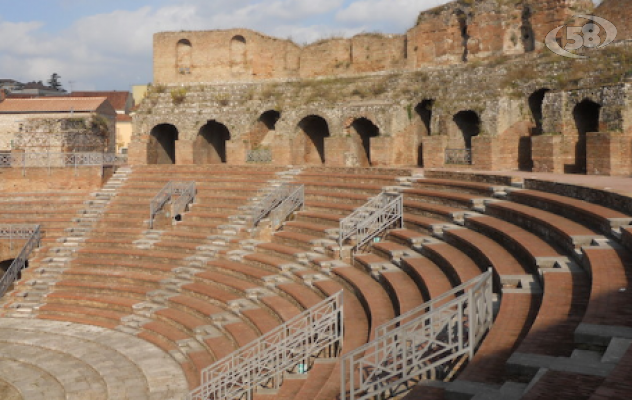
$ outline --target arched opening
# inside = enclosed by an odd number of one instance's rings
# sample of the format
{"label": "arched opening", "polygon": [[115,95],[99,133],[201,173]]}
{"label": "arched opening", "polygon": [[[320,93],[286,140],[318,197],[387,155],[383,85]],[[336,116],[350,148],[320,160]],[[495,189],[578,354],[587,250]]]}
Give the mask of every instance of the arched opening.
{"label": "arched opening", "polygon": [[170,124],[160,124],[153,128],[150,133],[150,144],[148,158],[148,164],[176,164],[175,143],[178,139],[178,131],[176,127]]}
{"label": "arched opening", "polygon": [[247,57],[247,43],[245,38],[241,35],[237,35],[232,38],[230,44],[230,63],[231,71],[236,74],[241,74],[246,71]]}
{"label": "arched opening", "polygon": [[477,136],[480,132],[480,120],[478,115],[476,112],[469,110],[465,111],[461,111],[453,116],[453,120],[460,132],[462,138],[463,144],[464,149],[471,149],[472,145],[472,137]]}
{"label": "arched opening", "polygon": [[276,122],[280,119],[281,113],[275,110],[270,110],[263,113],[258,119],[254,126],[249,135],[250,145],[252,149],[256,148],[260,146],[264,140],[268,132],[276,130]]}
{"label": "arched opening", "polygon": [[523,135],[518,138],[518,169],[525,171],[531,171],[533,168],[532,145],[532,136],[537,136],[543,134],[543,107],[545,96],[550,90],[546,88],[542,88],[532,93],[528,99],[528,104],[533,124],[529,129],[528,135]]}
{"label": "arched opening", "polygon": [[575,165],[574,172],[579,173],[586,173],[586,159],[587,155],[586,140],[586,134],[590,132],[599,132],[601,105],[588,99],[585,99],[576,105],[573,111],[573,116],[578,134],[578,138],[575,150]]}
{"label": "arched opening", "polygon": [[176,66],[178,74],[190,74],[191,67],[192,63],[192,46],[190,41],[186,39],[182,39],[177,42],[176,48]]}
{"label": "arched opening", "polygon": [[198,135],[194,143],[194,164],[218,164],[227,162],[226,143],[230,138],[230,132],[226,126],[214,120],[210,120],[204,126],[200,128]]}
{"label": "arched opening", "polygon": [[326,160],[325,147],[325,138],[330,136],[329,127],[327,121],[322,117],[315,115],[311,115],[304,118],[299,122],[298,127],[303,134],[298,136],[297,149],[303,148],[302,160],[298,160],[306,164],[324,164]]}
{"label": "arched opening", "polygon": [[379,129],[373,122],[366,118],[359,118],[354,120],[350,126],[351,130],[355,132],[355,136],[359,141],[360,148],[355,149],[360,165],[365,166],[372,166],[371,151],[371,138],[379,136]]}
{"label": "arched opening", "polygon": [[417,148],[417,166],[423,166],[423,145],[420,137],[431,135],[431,125],[432,115],[434,100],[430,99],[425,99],[415,107],[415,112],[419,120],[417,134],[418,145]]}
{"label": "arched opening", "polygon": [[531,135],[533,136],[542,134],[543,122],[543,105],[545,96],[549,89],[543,88],[545,89],[540,89],[531,94],[528,100],[529,108],[534,122],[534,126],[531,131]]}

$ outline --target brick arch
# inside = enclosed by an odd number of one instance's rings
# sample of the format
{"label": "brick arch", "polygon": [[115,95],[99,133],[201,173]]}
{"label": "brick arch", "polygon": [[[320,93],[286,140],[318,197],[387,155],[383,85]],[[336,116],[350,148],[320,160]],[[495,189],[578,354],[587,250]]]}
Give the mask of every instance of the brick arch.
{"label": "brick arch", "polygon": [[380,117],[373,113],[367,112],[359,112],[345,115],[343,119],[343,130],[346,135],[347,131],[355,120],[361,119],[365,119],[369,121],[377,127],[380,133],[380,135],[386,132],[385,128],[385,124]]}
{"label": "brick arch", "polygon": [[298,128],[299,123],[308,116],[313,115],[323,118],[327,123],[331,136],[335,136],[339,134],[339,126],[338,119],[333,117],[329,112],[314,108],[311,108],[304,110],[299,113],[287,118],[283,116],[281,118],[277,124],[277,131],[287,132],[290,138],[295,138],[300,131]]}
{"label": "brick arch", "polygon": [[325,118],[317,114],[309,114],[302,118],[297,124],[295,129],[296,133],[292,140],[293,164],[311,164],[320,165],[325,164],[326,159],[325,144],[325,139],[331,136],[331,128]]}
{"label": "brick arch", "polygon": [[158,123],[153,126],[149,133],[148,142],[148,155],[147,164],[176,164],[176,155],[175,144],[179,137],[179,130],[173,123]]}
{"label": "brick arch", "polygon": [[226,144],[231,138],[231,133],[228,127],[224,124],[214,119],[210,119],[199,128],[193,147],[193,160],[194,164],[215,164],[227,162],[227,153]]}

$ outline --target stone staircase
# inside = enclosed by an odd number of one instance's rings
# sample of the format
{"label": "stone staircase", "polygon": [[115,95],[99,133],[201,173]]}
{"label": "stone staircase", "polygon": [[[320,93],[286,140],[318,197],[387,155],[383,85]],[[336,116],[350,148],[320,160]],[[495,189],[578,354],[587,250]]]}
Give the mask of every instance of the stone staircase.
{"label": "stone staircase", "polygon": [[14,290],[6,296],[5,302],[7,306],[4,315],[14,317],[32,318],[53,286],[57,283],[61,274],[68,266],[77,250],[83,246],[91,231],[106,210],[111,199],[116,196],[118,190],[124,183],[131,170],[128,166],[118,169],[101,190],[90,194],[91,199],[84,201],[85,208],[79,211],[77,217],[72,220],[72,226],[65,229],[66,236],[58,238],[55,244],[41,249],[46,254],[36,255],[36,259]]}

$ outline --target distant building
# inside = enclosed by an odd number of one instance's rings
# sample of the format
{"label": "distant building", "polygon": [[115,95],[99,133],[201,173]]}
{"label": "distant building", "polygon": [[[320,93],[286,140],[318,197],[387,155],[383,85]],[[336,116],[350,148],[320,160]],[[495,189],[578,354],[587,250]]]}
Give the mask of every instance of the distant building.
{"label": "distant building", "polygon": [[129,114],[133,108],[135,103],[133,95],[128,91],[75,91],[69,95],[76,98],[91,97],[106,97],[116,111],[116,139],[115,143],[116,147],[116,152],[126,152],[132,135],[132,119]]}
{"label": "distant building", "polygon": [[45,98],[24,99],[6,98],[0,102],[0,151],[51,152],[112,152],[114,148],[116,112],[114,108],[105,97],[43,97]]}

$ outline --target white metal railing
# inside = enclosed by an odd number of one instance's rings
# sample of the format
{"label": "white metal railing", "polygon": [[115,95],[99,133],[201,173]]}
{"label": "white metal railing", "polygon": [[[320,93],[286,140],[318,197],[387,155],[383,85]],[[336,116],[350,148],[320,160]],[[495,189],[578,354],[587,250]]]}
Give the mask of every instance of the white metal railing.
{"label": "white metal railing", "polygon": [[401,227],[404,227],[403,214],[403,195],[399,193],[382,192],[364,205],[340,221],[338,243],[341,248],[343,244],[347,239],[355,236],[355,243],[354,248],[359,248],[390,227],[399,222]]}
{"label": "white metal railing", "polygon": [[299,185],[295,185],[293,191],[276,207],[270,213],[271,226],[276,229],[280,226],[283,221],[296,210],[304,206],[305,197],[303,184]]}
{"label": "white metal railing", "polygon": [[472,150],[468,148],[463,149],[445,149],[445,164],[468,165],[472,165]]}
{"label": "white metal railing", "polygon": [[258,149],[248,150],[246,158],[246,163],[272,163],[272,153],[271,149],[265,148]]}
{"label": "white metal railing", "polygon": [[27,239],[27,241],[16,258],[12,262],[10,266],[0,280],[0,297],[4,296],[6,292],[17,278],[21,270],[25,267],[29,256],[34,249],[40,245],[41,237],[41,230],[40,225],[32,225],[28,227],[25,225],[15,225],[15,230],[11,228],[12,226],[3,225],[2,227],[1,238],[6,239]]}
{"label": "white metal railing", "polygon": [[150,202],[150,212],[149,225],[150,229],[153,229],[154,218],[163,207],[170,201],[172,201],[171,216],[173,223],[175,221],[176,216],[182,213],[186,209],[187,205],[194,201],[196,192],[196,185],[194,181],[185,182],[181,181],[169,181],[154,197]]}
{"label": "white metal railing", "polygon": [[21,168],[24,175],[27,168],[76,168],[90,166],[101,166],[101,167],[126,165],[128,161],[127,154],[88,152],[72,153],[50,152],[14,152],[10,153],[0,153],[0,168]]}
{"label": "white metal railing", "polygon": [[[300,185],[285,182],[266,194],[262,193],[259,195],[260,199],[252,208],[251,212],[252,222],[252,227],[254,227],[264,218],[287,199],[297,192],[297,188]],[[302,201],[304,199],[304,192],[302,188],[300,193],[303,193]]]}
{"label": "white metal railing", "polygon": [[465,356],[471,359],[475,350],[493,323],[492,292],[492,274],[490,270],[481,275],[422,305],[377,328],[374,340],[359,348],[343,356],[341,371],[341,400],[387,399],[401,394],[426,376],[437,376],[449,370],[454,362]]}
{"label": "white metal railing", "polygon": [[[172,197],[172,221],[174,222],[178,215],[184,213],[188,205],[192,203],[195,199],[196,191],[196,182],[191,181],[189,182],[175,182],[173,186]],[[174,201],[173,198],[174,196],[177,196]]]}
{"label": "white metal railing", "polygon": [[252,399],[254,389],[258,387],[278,388],[282,381],[284,372],[296,369],[305,372],[310,369],[315,358],[328,350],[331,356],[336,356],[342,346],[343,328],[343,296],[341,291],[332,296],[231,354],[218,361],[202,371],[201,386],[193,391],[187,396],[188,400],[212,400]]}

